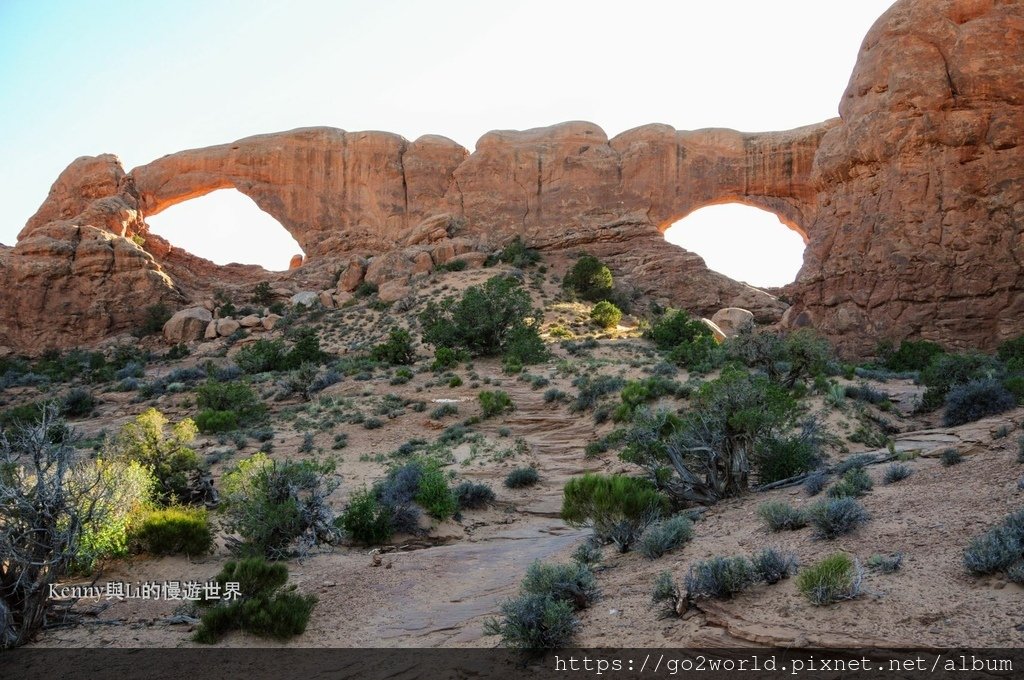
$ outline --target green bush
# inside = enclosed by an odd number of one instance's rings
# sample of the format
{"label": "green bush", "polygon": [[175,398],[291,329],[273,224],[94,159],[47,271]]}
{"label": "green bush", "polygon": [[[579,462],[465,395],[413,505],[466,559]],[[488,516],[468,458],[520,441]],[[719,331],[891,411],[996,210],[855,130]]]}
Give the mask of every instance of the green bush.
{"label": "green bush", "polygon": [[507,393],[503,391],[499,390],[497,391],[483,391],[478,394],[478,399],[481,405],[483,418],[488,418],[496,416],[506,412],[513,411],[515,407]]}
{"label": "green bush", "polygon": [[652,605],[659,605],[661,609],[659,618],[670,618],[677,615],[677,608],[680,602],[682,596],[670,573],[666,571],[660,573],[656,579],[652,593]]}
{"label": "green bush", "polygon": [[727,599],[757,583],[758,576],[751,561],[745,557],[737,557],[714,557],[708,560],[695,563],[690,568],[685,578],[685,587],[689,598],[694,599],[710,598],[717,599]]}
{"label": "green bush", "polygon": [[170,507],[148,512],[137,519],[129,534],[129,541],[138,551],[156,555],[185,554],[191,556],[203,555],[210,552],[213,546],[213,535],[205,508]]}
{"label": "green bush", "polygon": [[921,373],[921,382],[927,387],[922,400],[922,408],[936,408],[944,403],[948,394],[954,387],[979,380],[1001,378],[1004,368],[996,358],[977,353],[943,354],[935,355],[929,364]]}
{"label": "green bush", "polygon": [[791,429],[799,412],[796,402],[786,389],[762,376],[752,376],[738,368],[726,368],[718,379],[704,383],[691,398],[692,408],[681,416],[664,411],[652,412],[644,408],[638,409],[624,437],[625,446],[621,455],[622,459],[643,467],[651,480],[677,503],[710,503],[745,492],[749,485],[750,453],[763,447],[764,443]]}
{"label": "green bush", "polygon": [[774,383],[790,389],[807,380],[824,374],[832,360],[832,349],[827,341],[808,328],[799,329],[782,337],[770,331],[757,331],[747,326],[727,342],[726,356],[761,371]]}
{"label": "green bush", "polygon": [[562,282],[563,288],[573,293],[583,300],[594,302],[605,300],[612,294],[614,280],[610,269],[599,260],[591,255],[582,255],[564,277]]}
{"label": "green bush", "polygon": [[816,432],[806,431],[798,435],[764,438],[756,450],[753,462],[759,484],[766,484],[790,478],[815,469],[821,461],[820,442]]}
{"label": "green bush", "polygon": [[196,424],[189,418],[168,427],[169,423],[166,417],[154,408],[150,408],[123,426],[108,448],[108,455],[115,459],[136,462],[152,471],[156,481],[154,492],[155,499],[162,504],[202,502],[208,499],[208,491],[204,486],[201,478],[202,468],[198,454],[190,447],[197,433]]}
{"label": "green bush", "polygon": [[260,339],[241,348],[235,356],[234,360],[243,373],[254,374],[298,369],[304,364],[320,365],[328,358],[320,348],[319,338],[314,330],[310,328],[297,329],[294,334],[295,342],[289,350],[281,339],[272,340]]}
{"label": "green bush", "polygon": [[1008,411],[1017,405],[1017,399],[995,379],[985,379],[972,381],[952,388],[946,396],[943,423],[946,427],[956,426]]}
{"label": "green bush", "polygon": [[263,556],[272,559],[281,559],[322,544],[334,544],[339,537],[334,523],[333,512],[325,500],[339,485],[333,462],[299,461],[274,461],[261,452],[241,461],[222,477],[225,529],[239,535],[241,539],[229,541],[229,547],[238,554]]}
{"label": "green bush", "polygon": [[95,467],[87,471],[83,478],[96,481],[96,489],[105,488],[111,492],[94,497],[88,491],[82,500],[90,504],[95,503],[91,513],[84,507],[78,510],[84,515],[92,514],[92,521],[81,529],[70,570],[80,573],[92,573],[100,560],[122,557],[128,553],[130,534],[139,517],[150,509],[157,483],[150,469],[137,460],[115,459],[110,461],[98,460],[93,463]]}
{"label": "green bush", "polygon": [[437,464],[424,464],[417,492],[414,499],[430,515],[436,519],[443,521],[453,516],[458,509],[458,499],[448,485],[444,473]]}
{"label": "green bush", "polygon": [[415,352],[413,348],[411,335],[405,329],[392,329],[387,340],[383,343],[376,345],[370,354],[374,360],[394,365],[409,365],[415,363]]}
{"label": "green bush", "polygon": [[710,328],[698,319],[693,319],[686,311],[669,309],[657,319],[645,333],[645,337],[653,341],[658,348],[664,350],[670,350],[682,344],[691,344],[703,337],[709,337],[713,339],[713,334]]}
{"label": "green bush", "polygon": [[273,291],[269,282],[264,281],[256,284],[251,297],[252,302],[259,305],[266,306],[272,303],[274,299]]}
{"label": "green bush", "polygon": [[536,263],[540,260],[540,255],[537,250],[528,248],[521,237],[517,235],[512,241],[501,250],[497,257],[498,261],[505,263],[517,268],[526,268]]}
{"label": "green bush", "polygon": [[365,489],[354,494],[350,500],[348,507],[339,519],[338,524],[352,540],[367,545],[377,545],[385,543],[391,538],[394,532],[391,513],[389,507],[380,503],[374,492]]}
{"label": "green bush", "polygon": [[163,328],[166,323],[172,317],[172,312],[167,305],[161,302],[145,307],[143,320],[139,330],[140,335],[144,336],[162,333]]}
{"label": "green bush", "polygon": [[514,357],[522,363],[535,363],[546,357],[546,351],[540,338],[538,319],[542,318],[541,311],[533,309],[530,296],[515,277],[495,276],[480,286],[471,286],[464,291],[461,299],[448,298],[439,304],[430,302],[419,318],[423,328],[423,341],[438,348],[443,347],[464,351],[472,356],[494,356],[503,354]]}
{"label": "green bush", "polygon": [[436,348],[434,361],[431,366],[431,371],[441,371],[453,368],[463,361],[468,360],[468,354],[463,350],[443,346]]}
{"label": "green bush", "polygon": [[783,501],[776,500],[764,503],[758,509],[758,515],[769,531],[776,532],[801,529],[807,525],[808,519],[805,513],[801,510],[793,507]]}
{"label": "green bush", "polygon": [[85,417],[92,413],[97,403],[96,399],[87,389],[81,388],[74,388],[67,393],[61,400],[61,411],[64,416],[71,419]]}
{"label": "green bush", "polygon": [[601,301],[596,304],[591,311],[590,316],[591,320],[603,328],[608,329],[615,328],[621,320],[622,314],[620,309],[610,302],[606,301]]}
{"label": "green bush", "polygon": [[207,434],[229,432],[237,430],[239,426],[237,414],[232,411],[218,411],[207,409],[197,414],[195,422],[200,433]]}
{"label": "green bush", "polygon": [[563,491],[562,518],[572,526],[592,526],[595,534],[601,541],[615,543],[621,552],[627,552],[636,542],[648,526],[659,518],[668,508],[667,500],[649,481],[621,475],[586,474],[569,480]]}
{"label": "green bush", "polygon": [[539,474],[533,466],[527,467],[518,467],[509,472],[504,481],[504,486],[511,489],[523,488],[533,486],[539,482]]}
{"label": "green bush", "polygon": [[464,271],[468,266],[467,260],[461,259],[454,259],[447,262],[434,266],[434,271],[440,271],[455,272]]}
{"label": "green bush", "polygon": [[707,373],[722,366],[725,359],[725,352],[723,348],[713,336],[707,335],[702,335],[689,342],[682,342],[669,352],[667,359],[673,363],[688,369],[694,373]]}
{"label": "green bush", "polygon": [[833,498],[856,498],[861,497],[873,488],[873,482],[870,476],[863,467],[856,467],[847,471],[828,491],[828,495]]}
{"label": "green bush", "polygon": [[853,531],[870,519],[868,513],[856,499],[849,497],[838,498],[820,501],[808,509],[808,518],[815,531],[815,537],[823,539],[833,539]]}
{"label": "green bush", "polygon": [[[240,630],[262,637],[285,639],[304,633],[317,599],[314,595],[299,595],[293,586],[286,586],[288,571],[283,563],[269,563],[260,558],[250,558],[235,562],[228,562],[216,578],[222,598],[210,607],[210,600],[199,600],[200,605],[206,608],[193,640],[205,644],[213,644],[231,630]],[[239,597],[230,600],[223,598],[228,582],[239,584]]]}
{"label": "green bush", "polygon": [[883,365],[890,370],[899,372],[914,371],[922,371],[927,367],[935,356],[943,354],[944,350],[936,343],[924,340],[917,341],[902,340],[898,349],[883,348],[881,357]]}
{"label": "green bush", "polygon": [[668,519],[656,522],[649,526],[642,535],[639,542],[639,552],[648,559],[656,559],[685,543],[693,538],[693,522],[684,515],[678,515]]}
{"label": "green bush", "polygon": [[[196,403],[200,410],[209,411],[229,412],[233,413],[239,427],[247,427],[260,423],[266,416],[267,409],[250,385],[245,381],[229,382],[220,382],[210,379],[196,389]],[[223,417],[207,416],[209,423],[223,423]]]}
{"label": "green bush", "polygon": [[813,604],[818,606],[827,605],[843,600],[855,598],[861,594],[862,573],[861,569],[854,559],[843,553],[836,553],[827,557],[817,564],[802,571],[798,576],[796,582],[798,591]]}

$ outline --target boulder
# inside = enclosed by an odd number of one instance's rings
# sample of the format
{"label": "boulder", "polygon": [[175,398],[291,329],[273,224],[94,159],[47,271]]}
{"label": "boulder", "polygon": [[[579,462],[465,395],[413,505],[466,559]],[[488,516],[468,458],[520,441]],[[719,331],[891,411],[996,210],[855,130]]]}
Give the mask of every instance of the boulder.
{"label": "boulder", "polygon": [[262,324],[263,328],[269,331],[273,330],[277,323],[282,317],[276,314],[269,314],[262,319]]}
{"label": "boulder", "polygon": [[234,334],[241,326],[239,322],[231,318],[226,318],[217,320],[217,332],[219,336],[224,337]]}
{"label": "boulder", "polygon": [[187,343],[202,338],[208,325],[212,320],[212,314],[204,307],[191,307],[177,312],[166,322],[163,328],[163,337],[171,344]]}
{"label": "boulder", "polygon": [[745,325],[754,323],[754,315],[750,311],[739,308],[732,307],[719,310],[711,317],[711,321],[728,337],[734,337]]}
{"label": "boulder", "polygon": [[240,325],[245,328],[252,328],[261,325],[262,321],[261,316],[254,314],[248,315],[238,320]]}
{"label": "boulder", "polygon": [[366,270],[366,263],[364,259],[359,257],[355,257],[350,259],[338,282],[337,287],[337,292],[351,292],[355,290],[363,280]]}
{"label": "boulder", "polygon": [[215,319],[210,321],[206,328],[203,338],[209,340],[218,338],[217,326],[219,321]]}
{"label": "boulder", "polygon": [[725,341],[727,337],[721,328],[711,320],[705,318],[701,318],[700,321],[711,330],[716,342],[721,343]]}
{"label": "boulder", "polygon": [[378,299],[382,302],[394,302],[410,295],[412,290],[406,281],[397,280],[387,282],[380,286],[378,293]]}
{"label": "boulder", "polygon": [[335,302],[332,295],[332,292],[328,290],[324,290],[319,293],[318,298],[321,305],[328,309],[332,309],[335,308]]}
{"label": "boulder", "polygon": [[304,305],[308,307],[311,307],[318,303],[320,299],[318,292],[310,291],[304,291],[294,294],[290,299],[292,305]]}
{"label": "boulder", "polygon": [[288,269],[293,270],[300,268],[304,262],[304,256],[301,254],[296,254],[291,257]]}

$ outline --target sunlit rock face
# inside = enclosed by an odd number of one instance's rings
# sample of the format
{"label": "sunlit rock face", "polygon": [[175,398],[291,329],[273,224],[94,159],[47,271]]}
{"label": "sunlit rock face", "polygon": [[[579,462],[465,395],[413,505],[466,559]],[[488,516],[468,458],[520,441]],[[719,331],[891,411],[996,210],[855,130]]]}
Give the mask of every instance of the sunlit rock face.
{"label": "sunlit rock face", "polygon": [[[723,306],[749,309],[759,321],[816,326],[848,353],[868,352],[879,339],[921,335],[951,345],[988,347],[1024,329],[1020,259],[1024,162],[1019,145],[1024,126],[1024,4],[978,0],[900,0],[879,20],[866,38],[837,119],[790,131],[750,134],[721,129],[680,132],[666,125],[647,125],[610,138],[593,123],[571,122],[534,130],[490,132],[480,139],[473,154],[445,137],[425,136],[411,142],[391,133],[314,128],[250,137],[229,144],[175,153],[126,173],[112,155],[78,159],[61,175],[13,249],[0,249],[0,284],[19,284],[19,302],[0,309],[0,345],[36,350],[43,339],[57,346],[94,340],[137,323],[142,297],[181,305],[214,288],[266,279],[298,289],[342,285],[350,292],[368,270],[384,289],[406,293],[409,279],[458,255],[475,262],[516,235],[548,253],[567,255],[588,251],[607,261],[619,279],[645,293],[708,317]],[[695,209],[722,202],[739,202],[772,211],[807,240],[804,267],[784,296],[793,305],[709,270],[698,256],[664,242],[661,232]],[[308,256],[303,266],[273,276],[255,267],[217,267],[150,234],[144,218],[182,201],[230,186],[247,195],[288,230]],[[102,231],[112,251],[107,268],[92,268],[87,278],[72,267],[85,228]]]}

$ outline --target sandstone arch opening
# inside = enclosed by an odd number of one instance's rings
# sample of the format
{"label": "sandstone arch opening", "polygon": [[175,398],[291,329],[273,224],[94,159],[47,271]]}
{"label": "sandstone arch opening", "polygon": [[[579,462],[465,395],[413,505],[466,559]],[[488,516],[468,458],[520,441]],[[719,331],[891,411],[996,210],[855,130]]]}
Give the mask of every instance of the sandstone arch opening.
{"label": "sandstone arch opening", "polygon": [[175,246],[220,265],[235,263],[258,265],[269,271],[287,271],[292,255],[304,254],[300,246],[287,230],[273,217],[259,208],[249,197],[232,188],[218,190],[171,206],[155,215],[145,218],[152,232],[164,238]]}
{"label": "sandstone arch opening", "polygon": [[701,256],[709,268],[736,280],[761,288],[783,286],[794,281],[803,262],[803,256],[806,243],[802,234],[782,222],[778,216],[765,210],[737,203],[730,203],[700,208],[673,224],[663,232],[666,240]]}

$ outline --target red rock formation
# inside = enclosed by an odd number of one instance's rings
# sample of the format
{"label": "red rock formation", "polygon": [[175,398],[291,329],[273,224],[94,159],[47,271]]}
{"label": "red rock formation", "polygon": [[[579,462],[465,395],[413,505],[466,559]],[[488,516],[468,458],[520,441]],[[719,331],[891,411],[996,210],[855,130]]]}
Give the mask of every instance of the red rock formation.
{"label": "red rock formation", "polygon": [[[784,320],[789,325],[814,324],[851,353],[869,350],[878,339],[921,335],[953,346],[989,346],[1024,329],[1024,284],[1018,264],[1024,220],[1024,164],[1019,145],[1024,129],[1024,3],[989,0],[900,0],[878,21],[865,40],[837,119],[787,132],[748,134],[727,130],[678,131],[666,125],[647,125],[609,139],[598,126],[580,121],[527,131],[494,131],[483,136],[472,154],[445,137],[425,136],[411,143],[394,134],[313,128],[247,138],[233,143],[169,155],[125,174],[112,156],[78,159],[62,175],[11,251],[0,250],[0,283],[23,280],[26,271],[43,271],[49,287],[70,273],[53,262],[66,262],[74,234],[60,229],[93,227],[112,233],[112,241],[141,235],[152,258],[129,266],[168,277],[158,295],[191,298],[217,280],[252,280],[259,268],[221,268],[177,250],[148,232],[143,218],[176,203],[225,187],[235,187],[280,221],[301,245],[309,261],[289,275],[311,277],[326,268],[346,268],[338,292],[351,291],[363,277],[404,292],[405,277],[460,254],[496,246],[516,235],[549,252],[571,254],[585,250],[607,259],[620,279],[704,316],[729,305],[749,309],[763,322],[777,320],[785,306],[770,295],[709,271],[699,257],[664,242],[660,232],[693,210],[714,203],[743,202],[773,211],[808,241],[804,268],[786,293],[794,301]],[[100,299],[127,300],[133,293],[111,276],[98,278],[86,288]],[[43,333],[8,329],[9,311],[0,311],[0,343],[26,348]],[[79,338],[89,339],[127,324],[119,318],[91,325]],[[17,322],[27,327],[44,323],[28,315]],[[45,249],[33,245],[44,232],[50,235]],[[24,296],[48,295],[37,285]],[[69,303],[77,314],[86,303]]]}

